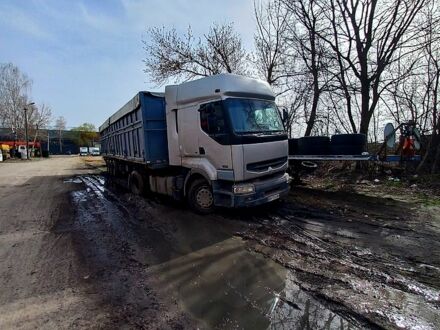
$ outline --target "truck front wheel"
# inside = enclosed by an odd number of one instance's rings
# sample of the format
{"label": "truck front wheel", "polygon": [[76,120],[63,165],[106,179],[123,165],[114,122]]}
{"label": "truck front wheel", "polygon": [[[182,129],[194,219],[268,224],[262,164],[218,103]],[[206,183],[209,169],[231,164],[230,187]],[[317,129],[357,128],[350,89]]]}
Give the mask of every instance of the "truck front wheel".
{"label": "truck front wheel", "polygon": [[200,179],[194,181],[191,185],[188,192],[188,201],[191,208],[196,212],[200,214],[207,214],[211,213],[214,209],[214,197],[210,186],[204,179]]}

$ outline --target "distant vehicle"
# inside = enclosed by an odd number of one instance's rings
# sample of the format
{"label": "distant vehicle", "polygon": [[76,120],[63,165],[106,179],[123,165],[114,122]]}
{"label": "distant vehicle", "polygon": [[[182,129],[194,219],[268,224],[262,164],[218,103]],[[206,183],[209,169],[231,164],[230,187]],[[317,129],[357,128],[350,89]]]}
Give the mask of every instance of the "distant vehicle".
{"label": "distant vehicle", "polygon": [[100,148],[98,147],[89,147],[89,154],[93,156],[99,156],[100,154]]}
{"label": "distant vehicle", "polygon": [[262,81],[231,74],[220,74],[176,85],[166,86],[165,93],[140,92],[124,106],[104,122],[100,129],[102,153],[110,175],[128,177],[128,183],[132,193],[141,194],[147,188],[153,192],[168,195],[178,200],[186,199],[191,207],[198,213],[210,213],[215,206],[232,207],[254,206],[275,200],[288,194],[289,188],[289,177],[286,171],[288,164],[288,142],[279,111],[275,104],[275,97],[269,85]]}
{"label": "distant vehicle", "polygon": [[19,145],[18,150],[19,154],[20,152],[21,159],[26,159],[28,158],[26,145]]}
{"label": "distant vehicle", "polygon": [[80,147],[80,156],[87,156],[89,154],[89,150],[88,147]]}

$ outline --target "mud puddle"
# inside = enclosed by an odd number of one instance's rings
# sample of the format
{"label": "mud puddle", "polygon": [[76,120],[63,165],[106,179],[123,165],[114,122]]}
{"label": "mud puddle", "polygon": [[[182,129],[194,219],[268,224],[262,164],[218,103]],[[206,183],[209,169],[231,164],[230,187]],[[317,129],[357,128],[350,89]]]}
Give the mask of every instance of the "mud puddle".
{"label": "mud puddle", "polygon": [[[436,221],[428,216],[411,211],[408,205],[377,199],[371,199],[353,195],[341,201],[341,195],[334,199],[329,198],[323,202],[323,197],[313,193],[313,198],[307,201],[292,200],[273,211],[253,216],[253,221],[260,223],[258,227],[243,231],[240,235],[250,242],[257,242],[253,250],[273,260],[288,269],[292,282],[337,313],[353,318],[365,327],[375,327],[397,329],[438,329],[440,324],[440,288],[438,268],[439,236],[432,228]],[[368,203],[372,203],[371,209],[364,206]]]}
{"label": "mud puddle", "polygon": [[72,193],[72,201],[78,210],[76,225],[80,228],[81,238],[78,245],[88,269],[85,278],[95,283],[99,290],[104,290],[101,303],[109,304],[114,311],[124,310],[121,316],[116,311],[113,323],[147,328],[153,325],[192,328],[196,325],[203,328],[283,329],[301,327],[333,329],[352,328],[362,324],[343,309],[333,311],[323,300],[316,297],[298,284],[298,279],[292,275],[292,270],[281,263],[274,257],[275,249],[238,237],[236,233],[258,231],[262,228],[260,222],[229,212],[210,216],[198,216],[182,207],[166,200],[136,197],[108,184],[102,175],[85,175],[73,179],[82,181],[83,188]]}
{"label": "mud puddle", "polygon": [[165,292],[178,300],[184,310],[192,315],[205,327],[211,328],[284,329],[308,325],[312,327],[322,327],[328,329],[338,329],[343,325],[345,329],[350,325],[348,321],[334,313],[307,294],[291,281],[290,274],[286,268],[261,255],[249,252],[245,244],[241,239],[235,237],[153,267],[148,272],[158,280],[158,285]]}

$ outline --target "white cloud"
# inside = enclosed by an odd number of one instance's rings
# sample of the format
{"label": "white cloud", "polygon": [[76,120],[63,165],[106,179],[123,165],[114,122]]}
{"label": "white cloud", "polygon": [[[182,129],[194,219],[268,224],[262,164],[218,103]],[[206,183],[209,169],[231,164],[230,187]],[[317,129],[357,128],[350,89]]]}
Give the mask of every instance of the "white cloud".
{"label": "white cloud", "polygon": [[53,39],[53,35],[44,29],[41,24],[37,23],[37,19],[31,15],[27,14],[24,10],[5,4],[0,4],[0,15],[2,18],[0,21],[0,25],[5,25],[11,28],[16,31],[21,32],[36,38],[41,39]]}
{"label": "white cloud", "polygon": [[121,30],[122,25],[121,25],[119,20],[106,15],[95,11],[95,12],[91,13],[87,7],[82,3],[78,3],[78,6],[81,13],[81,18],[82,22],[91,27],[98,30],[109,33],[116,33]]}

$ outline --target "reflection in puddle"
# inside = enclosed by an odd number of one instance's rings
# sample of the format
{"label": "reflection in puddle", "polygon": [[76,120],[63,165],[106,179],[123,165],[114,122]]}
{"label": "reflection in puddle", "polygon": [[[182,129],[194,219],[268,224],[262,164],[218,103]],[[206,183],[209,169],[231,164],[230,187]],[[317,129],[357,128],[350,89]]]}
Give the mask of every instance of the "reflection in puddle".
{"label": "reflection in puddle", "polygon": [[285,283],[285,287],[279,298],[275,300],[275,307],[270,316],[271,320],[270,329],[291,329],[295,328],[300,329],[356,329],[357,327],[350,323],[345,319],[326,308],[312,297],[302,290],[294,282],[290,272],[287,272]]}
{"label": "reflection in puddle", "polygon": [[149,271],[151,275],[159,279],[158,285],[168,294],[178,301],[183,309],[208,328],[284,329],[299,328],[311,328],[332,329],[351,328],[347,321],[324,307],[294,284],[285,268],[266,258],[261,255],[247,251],[244,242],[238,238],[231,238],[216,244],[188,254],[153,267]]}

